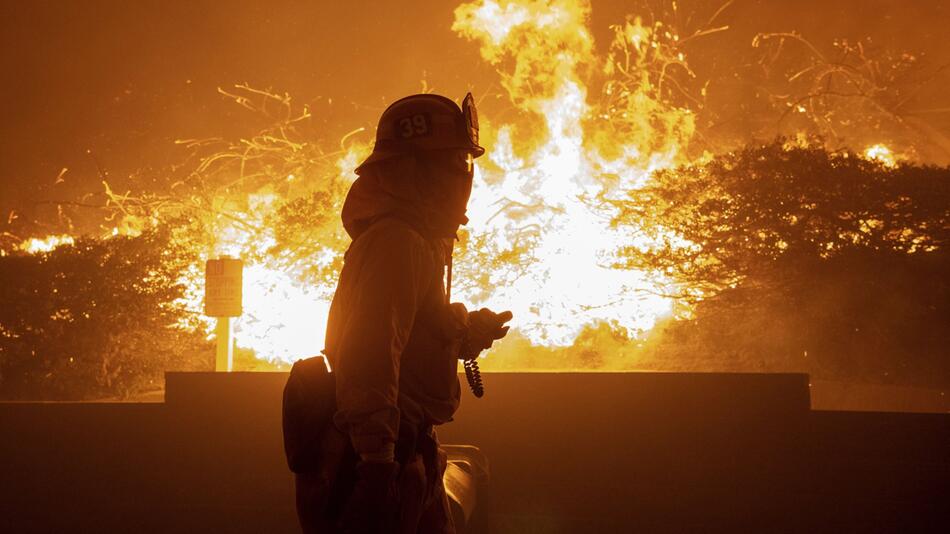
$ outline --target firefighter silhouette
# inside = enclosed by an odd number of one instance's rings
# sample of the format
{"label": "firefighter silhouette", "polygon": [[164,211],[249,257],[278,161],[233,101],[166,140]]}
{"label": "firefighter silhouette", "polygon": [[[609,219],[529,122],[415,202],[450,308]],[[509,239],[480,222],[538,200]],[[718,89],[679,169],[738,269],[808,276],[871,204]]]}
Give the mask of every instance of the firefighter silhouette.
{"label": "firefighter silhouette", "polygon": [[[323,471],[320,476],[297,475],[298,511],[305,531],[372,533],[446,533],[455,532],[442,479],[447,464],[433,427],[450,421],[459,404],[458,358],[471,360],[508,332],[509,312],[498,314],[484,308],[470,313],[463,304],[449,302],[452,251],[459,226],[467,223],[466,208],[473,187],[474,159],[485,153],[478,143],[478,120],[472,96],[468,93],[461,108],[448,98],[430,93],[409,96],[392,103],[380,117],[373,153],[356,169],[357,176],[341,209],[344,228],[352,238],[329,313],[325,353],[335,376],[336,409],[331,430],[322,438]],[[321,483],[331,488],[322,505],[313,502]]]}

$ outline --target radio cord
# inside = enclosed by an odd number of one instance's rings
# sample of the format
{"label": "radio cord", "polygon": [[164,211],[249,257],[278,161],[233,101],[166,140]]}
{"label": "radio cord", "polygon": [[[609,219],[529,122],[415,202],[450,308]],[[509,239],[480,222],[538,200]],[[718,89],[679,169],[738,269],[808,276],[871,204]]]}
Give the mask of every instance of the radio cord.
{"label": "radio cord", "polygon": [[[474,358],[467,358],[463,360],[463,365],[467,382],[473,394],[477,398],[481,398],[484,394],[484,388],[476,353]],[[452,243],[450,242],[448,247],[446,265],[447,272],[446,277],[446,304],[451,304],[451,297],[453,266]]]}

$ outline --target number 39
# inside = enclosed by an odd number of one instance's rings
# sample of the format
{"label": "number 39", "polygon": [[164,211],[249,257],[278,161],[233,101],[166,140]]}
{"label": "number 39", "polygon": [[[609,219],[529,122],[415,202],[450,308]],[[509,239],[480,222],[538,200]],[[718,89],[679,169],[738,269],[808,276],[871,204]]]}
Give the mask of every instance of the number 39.
{"label": "number 39", "polygon": [[408,138],[425,135],[429,132],[427,117],[421,114],[417,114],[410,117],[404,117],[398,122],[401,129],[400,134],[401,138]]}

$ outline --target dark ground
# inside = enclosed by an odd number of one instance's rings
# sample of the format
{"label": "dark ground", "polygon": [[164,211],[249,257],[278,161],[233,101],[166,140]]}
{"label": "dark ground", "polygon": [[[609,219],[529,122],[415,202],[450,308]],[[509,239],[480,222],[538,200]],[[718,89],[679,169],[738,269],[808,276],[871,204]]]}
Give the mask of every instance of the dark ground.
{"label": "dark ground", "polygon": [[[950,520],[945,504],[950,485],[950,415],[811,411],[806,375],[620,373],[576,374],[487,374],[485,399],[464,398],[457,420],[440,430],[443,442],[479,445],[491,461],[491,483],[478,505],[484,533],[678,531],[885,532],[946,531]],[[285,373],[237,373],[229,375],[170,374],[165,404],[64,404],[18,403],[0,405],[0,456],[5,464],[0,474],[0,532],[295,532],[291,479],[282,455],[279,418],[280,395]]]}

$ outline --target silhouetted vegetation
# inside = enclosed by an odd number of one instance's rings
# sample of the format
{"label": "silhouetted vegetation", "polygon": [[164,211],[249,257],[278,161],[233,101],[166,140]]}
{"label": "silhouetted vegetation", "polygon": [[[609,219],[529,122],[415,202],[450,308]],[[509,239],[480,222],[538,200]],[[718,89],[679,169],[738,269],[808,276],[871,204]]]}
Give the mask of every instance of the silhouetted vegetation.
{"label": "silhouetted vegetation", "polygon": [[674,282],[671,294],[695,306],[687,317],[669,321],[653,331],[640,356],[648,366],[682,368],[711,366],[749,370],[799,370],[830,378],[937,385],[950,385],[950,286],[946,275],[950,270],[946,246],[950,230],[950,169],[907,165],[891,168],[844,153],[838,154],[815,148],[787,147],[777,142],[714,158],[706,164],[658,172],[648,187],[631,192],[615,221],[648,243],[622,251],[623,265],[661,272]]}
{"label": "silhouetted vegetation", "polygon": [[176,304],[185,290],[177,281],[184,263],[182,251],[172,246],[166,232],[148,231],[137,237],[115,237],[108,239],[81,238],[73,245],[61,246],[48,253],[30,255],[16,253],[0,258],[0,302],[4,303],[0,310],[0,399],[48,399],[75,400],[113,397],[124,398],[139,392],[163,388],[163,371],[210,368],[212,354],[203,336],[175,327],[184,317],[184,307]]}

